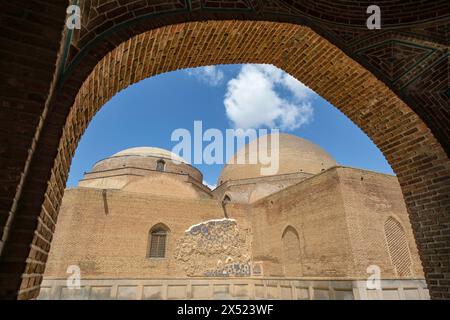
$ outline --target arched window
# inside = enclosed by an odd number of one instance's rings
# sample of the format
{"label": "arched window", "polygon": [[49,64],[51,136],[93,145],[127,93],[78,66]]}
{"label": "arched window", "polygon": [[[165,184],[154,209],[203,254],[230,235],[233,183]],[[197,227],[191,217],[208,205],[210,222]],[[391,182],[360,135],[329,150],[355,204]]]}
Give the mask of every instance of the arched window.
{"label": "arched window", "polygon": [[157,161],[156,171],[163,172],[165,171],[166,162],[162,159]]}
{"label": "arched window", "polygon": [[231,199],[229,195],[225,195],[222,201],[222,204],[225,205],[229,203],[230,201],[231,203]]}
{"label": "arched window", "polygon": [[149,236],[149,255],[148,253],[149,258],[165,258],[166,255],[167,241],[169,230],[166,226],[162,224],[158,224],[151,229]]}
{"label": "arched window", "polygon": [[404,231],[401,225],[398,221],[391,217],[385,221],[384,227],[385,235],[390,258],[398,276],[412,276],[411,265],[411,258],[406,236]]}
{"label": "arched window", "polygon": [[292,226],[288,226],[284,231],[282,237],[282,260],[285,276],[301,276],[301,268],[300,243],[299,236],[296,230]]}

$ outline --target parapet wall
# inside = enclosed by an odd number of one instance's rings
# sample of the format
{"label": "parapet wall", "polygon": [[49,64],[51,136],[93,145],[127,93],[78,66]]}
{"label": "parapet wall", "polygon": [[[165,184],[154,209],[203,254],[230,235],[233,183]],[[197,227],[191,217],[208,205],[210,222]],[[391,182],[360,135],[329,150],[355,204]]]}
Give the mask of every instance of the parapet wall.
{"label": "parapet wall", "polygon": [[430,299],[424,279],[406,280],[381,280],[381,290],[367,290],[366,280],[326,280],[304,279],[248,278],[232,279],[178,278],[180,279],[132,279],[116,280],[112,279],[94,280],[81,280],[81,289],[69,289],[66,285],[66,279],[44,279],[38,300],[108,300],[112,299],[125,300],[175,300],[180,299],[203,300],[218,300],[222,299],[233,300],[247,299],[256,300],[343,300],[421,300]]}

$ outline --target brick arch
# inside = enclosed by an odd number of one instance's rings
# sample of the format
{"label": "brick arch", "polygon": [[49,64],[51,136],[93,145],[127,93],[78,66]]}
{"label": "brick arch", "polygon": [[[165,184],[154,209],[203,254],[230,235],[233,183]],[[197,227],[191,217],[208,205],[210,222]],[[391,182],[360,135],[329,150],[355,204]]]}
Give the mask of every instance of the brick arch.
{"label": "brick arch", "polygon": [[171,229],[164,223],[162,221],[151,226],[151,228],[149,230],[149,234],[155,231],[160,231],[171,232]]}
{"label": "brick arch", "polygon": [[412,265],[412,261],[411,254],[406,236],[405,231],[400,220],[390,215],[385,221],[384,226],[384,233],[388,252],[391,262],[396,274],[400,276],[413,276]]}
{"label": "brick arch", "polygon": [[302,267],[301,258],[302,254],[300,241],[300,237],[296,229],[293,226],[289,225],[283,230],[281,237],[281,251],[283,266],[283,272],[285,276],[290,277],[296,277],[301,276],[303,272]]}
{"label": "brick arch", "polygon": [[[448,249],[450,173],[448,153],[450,149],[449,140],[448,110],[441,93],[446,89],[446,67],[445,16],[448,12],[445,0],[436,1],[433,6],[419,7],[410,2],[399,13],[386,16],[387,31],[367,34],[360,13],[363,7],[354,8],[345,1],[319,1],[303,8],[304,1],[268,1],[240,0],[236,1],[170,0],[153,5],[148,1],[135,1],[129,5],[122,5],[123,1],[106,1],[91,0],[84,2],[89,8],[82,31],[62,39],[72,39],[66,53],[62,45],[58,66],[53,74],[55,87],[41,88],[38,84],[45,68],[45,79],[51,78],[53,56],[35,68],[40,71],[32,74],[33,93],[26,97],[31,103],[27,110],[46,99],[45,108],[36,108],[37,119],[41,120],[29,150],[27,137],[20,140],[14,137],[29,132],[12,121],[8,127],[14,139],[8,140],[6,151],[12,152],[14,160],[13,173],[2,174],[2,181],[7,181],[0,214],[11,212],[13,225],[6,241],[1,246],[0,271],[10,277],[0,279],[0,296],[25,299],[37,296],[71,160],[80,136],[97,110],[117,92],[146,77],[186,67],[226,63],[271,63],[283,69],[308,85],[342,111],[376,143],[398,175],[415,233],[432,297],[437,298],[448,297],[449,261]],[[56,29],[66,5],[51,3],[43,14],[56,14],[56,19],[41,19]],[[18,68],[17,75],[7,84],[28,83],[29,72]],[[396,0],[382,5],[382,12],[394,12],[398,8]],[[13,90],[11,102],[5,103],[8,108],[16,106],[17,93]],[[56,36],[47,32],[40,32],[50,38],[53,49]],[[16,171],[25,178],[17,182],[11,178]],[[144,59],[146,50],[153,50],[154,58]],[[20,141],[20,154],[10,141]],[[46,43],[40,47],[47,49],[49,39],[38,40]],[[434,264],[435,256],[440,257],[440,265]],[[28,114],[24,122],[36,120]],[[20,53],[24,57],[28,52],[26,46]],[[7,69],[13,75],[16,64]],[[389,61],[398,62],[399,68],[392,65]],[[412,42],[414,49],[408,54]]]}
{"label": "brick arch", "polygon": [[[149,231],[148,237],[147,252],[147,258],[165,258],[167,253],[167,249],[168,245],[167,245],[170,232],[171,232],[169,228],[166,224],[162,223],[156,223]],[[161,233],[163,234],[158,234],[155,239],[155,233]]]}
{"label": "brick arch", "polygon": [[[211,21],[187,23],[160,28],[140,34],[121,44],[102,59],[83,84],[77,95],[66,122],[49,185],[57,185],[58,180],[67,178],[68,167],[81,135],[96,112],[113,96],[130,85],[151,76],[183,68],[215,64],[242,63],[270,63],[283,69],[310,87],[340,110],[365,132],[380,149],[398,176],[423,258],[423,248],[420,243],[425,234],[418,230],[424,213],[434,217],[449,209],[444,195],[448,192],[448,182],[439,177],[450,176],[450,162],[441,146],[418,116],[380,80],[329,42],[307,27],[285,23],[238,21]],[[293,40],[297,45],[291,48],[286,59],[285,44]],[[54,188],[48,188],[46,200],[54,198]]]}

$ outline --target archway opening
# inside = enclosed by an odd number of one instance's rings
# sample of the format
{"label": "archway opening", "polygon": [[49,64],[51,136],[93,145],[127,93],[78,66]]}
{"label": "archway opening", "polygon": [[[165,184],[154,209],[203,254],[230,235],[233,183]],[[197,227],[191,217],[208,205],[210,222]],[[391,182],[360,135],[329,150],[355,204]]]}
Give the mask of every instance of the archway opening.
{"label": "archway opening", "polygon": [[[324,260],[345,264],[351,241],[362,251],[370,250],[371,244],[351,230],[353,238],[339,245],[347,249],[340,252],[335,247],[338,240],[314,238],[324,227],[340,226],[332,232],[340,238],[348,233],[348,226],[342,223],[343,211],[335,218],[329,210],[319,219],[316,214],[327,207],[313,206],[319,202],[313,194],[319,192],[309,186],[310,180],[314,185],[324,179],[324,188],[330,188],[320,196],[329,194],[337,197],[328,202],[336,212],[341,203],[359,195],[366,203],[357,210],[365,210],[365,214],[387,215],[394,203],[381,192],[377,180],[394,180],[395,184],[381,185],[396,195],[394,200],[403,206],[401,213],[409,224],[401,193],[391,169],[381,153],[361,130],[325,100],[280,69],[269,65],[224,65],[178,71],[143,80],[115,96],[97,113],[80,143],[80,147],[74,159],[68,190],[65,195],[43,285],[43,297],[49,292],[60,292],[52,287],[60,284],[65,273],[64,264],[73,264],[91,257],[99,261],[95,273],[84,265],[82,270],[88,278],[99,276],[112,278],[108,265],[121,272],[122,282],[131,277],[167,279],[189,275],[190,258],[181,249],[192,244],[184,233],[187,229],[196,236],[202,234],[206,243],[215,230],[206,220],[237,219],[240,228],[246,218],[255,228],[254,234],[242,236],[253,238],[256,258],[248,264],[225,257],[218,257],[214,271],[200,256],[192,255],[209,268],[195,277],[217,275],[219,271],[238,276],[229,270],[230,265],[240,265],[240,272],[254,276],[253,269],[259,270],[260,276],[307,280],[316,277],[351,276],[341,270],[354,268],[349,266],[324,268]],[[223,134],[229,126],[235,127],[247,120],[249,111],[253,111],[252,122],[259,112],[262,105],[267,114],[274,110],[282,112],[262,121],[256,126],[270,129],[279,125],[284,133],[289,132],[287,146],[284,138],[280,140],[283,149],[288,146],[289,160],[283,159],[282,171],[267,178],[246,176],[254,172],[247,167],[241,172],[219,175],[224,168],[223,164],[216,170],[208,171],[211,165],[196,164],[192,169],[182,163],[178,170],[169,152],[178,141],[171,141],[172,134],[181,127],[193,131],[196,120],[203,120],[203,131],[210,129],[214,123]],[[103,235],[104,241],[95,245],[83,245],[83,230],[96,231],[72,220],[73,212],[84,212],[86,222],[95,216],[95,225],[104,225],[111,232]],[[317,152],[310,142],[298,144],[291,134],[314,141],[338,159],[337,164],[325,155],[310,159],[317,162],[313,167],[303,158],[305,154]],[[285,214],[279,206],[286,201],[272,197],[293,193],[295,198],[312,199],[309,203],[300,202],[298,208],[312,206],[299,216],[300,208]],[[95,209],[96,189],[100,187],[111,189],[108,196],[109,216],[97,217]],[[272,208],[269,219],[263,220],[256,211],[247,216],[240,211],[242,205],[257,206],[257,203],[266,203]],[[372,251],[360,258],[359,277],[365,276],[364,266],[371,262],[388,265],[388,253],[385,249],[385,262]],[[174,231],[169,244],[165,230],[150,233],[147,246],[142,246],[148,227],[161,220]],[[332,182],[335,178],[347,181],[338,188],[349,188],[352,183],[361,194],[341,199]],[[227,207],[227,212],[206,210],[200,206],[193,209],[191,199],[200,199]],[[80,250],[71,253],[64,245],[68,233],[60,230],[69,230],[78,236]],[[365,221],[359,226],[365,228],[376,225],[365,215],[357,216],[355,209],[351,209],[352,218]],[[202,191],[189,189],[180,185],[186,175]],[[136,266],[127,274],[121,265],[124,255]],[[267,258],[269,252],[263,253],[265,241],[273,242],[275,256]],[[383,244],[383,222],[377,221],[379,231],[373,239]],[[414,278],[423,277],[416,252]],[[80,197],[81,191],[84,202],[71,202],[66,199]],[[408,241],[414,246],[412,231],[408,229]],[[158,164],[163,161],[166,170],[158,170]],[[258,186],[253,189],[245,189],[250,182]],[[192,250],[201,256],[202,252],[195,245]],[[253,86],[258,81],[272,86]],[[377,168],[367,162],[368,158],[375,161]],[[303,232],[303,246],[297,229]],[[203,173],[203,179],[195,178],[198,172]],[[286,219],[295,226],[285,227]],[[175,262],[186,270],[173,267]],[[276,230],[270,230],[269,225],[277,225]],[[303,161],[297,168],[295,159]],[[155,254],[150,254],[153,242]],[[254,101],[242,93],[249,93]],[[224,122],[218,127],[218,118]],[[277,214],[287,216],[275,219]],[[316,215],[317,222],[309,220]],[[204,148],[211,141],[204,141]],[[367,157],[361,157],[363,149]],[[241,115],[236,110],[244,109]]]}
{"label": "archway opening", "polygon": [[[84,82],[75,100],[63,131],[42,210],[42,216],[50,216],[56,220],[63,193],[64,182],[67,178],[69,166],[77,144],[88,123],[103,104],[119,91],[144,78],[167,71],[203,65],[250,62],[259,63],[268,63],[278,66],[313,89],[343,112],[370,137],[383,153],[398,176],[407,207],[413,222],[428,204],[435,210],[446,210],[433,196],[423,196],[435,185],[435,193],[447,187],[437,178],[449,172],[449,163],[444,151],[418,116],[388,88],[365,69],[307,27],[283,23],[238,21],[212,22],[204,23],[185,23],[175,32],[169,27],[160,28],[136,36],[105,55]],[[213,42],[208,35],[221,41]],[[241,30],[253,29],[248,33]],[[417,198],[424,200],[418,204]],[[277,36],[273,36],[275,29]]]}

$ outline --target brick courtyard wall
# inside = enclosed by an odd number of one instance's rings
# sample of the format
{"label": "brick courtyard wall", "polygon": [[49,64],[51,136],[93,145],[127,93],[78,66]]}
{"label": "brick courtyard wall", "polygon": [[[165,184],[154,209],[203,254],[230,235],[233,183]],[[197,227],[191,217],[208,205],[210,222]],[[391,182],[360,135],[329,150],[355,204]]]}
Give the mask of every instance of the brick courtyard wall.
{"label": "brick courtyard wall", "polygon": [[176,0],[156,1],[82,0],[83,29],[72,33],[64,29],[65,10],[69,3],[61,0],[44,5],[40,2],[20,0],[1,4],[1,69],[3,81],[0,87],[1,106],[0,159],[1,169],[0,222],[1,230],[0,297],[25,299],[37,297],[72,157],[80,137],[95,114],[113,95],[139,80],[165,72],[196,66],[229,63],[271,63],[283,69],[310,87],[343,112],[370,137],[383,153],[398,176],[407,207],[432,298],[450,298],[450,279],[450,129],[448,77],[448,6],[445,0],[419,4],[415,1],[392,1],[381,7],[383,18],[383,30],[372,31],[365,28],[367,1],[318,1],[314,2],[294,1],[180,1]]}
{"label": "brick courtyard wall", "polygon": [[[108,191],[106,196],[108,209],[105,213],[104,197],[101,189],[78,188],[67,190],[61,209],[50,257],[46,267],[45,278],[67,278],[67,267],[73,265],[80,266],[83,279],[126,279],[180,277],[186,276],[183,268],[184,264],[174,259],[177,243],[189,227],[203,221],[223,218],[223,209],[217,201],[206,199],[182,199],[175,197],[172,200],[166,196],[148,195],[142,193],[113,190]],[[152,259],[148,258],[149,242],[149,233],[152,227],[159,224],[164,224],[169,229],[165,259]]]}

